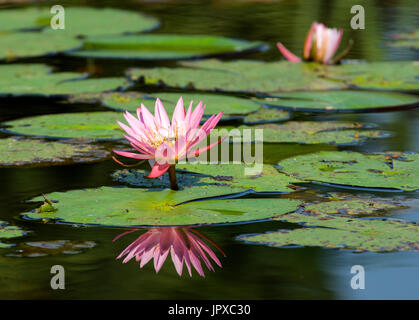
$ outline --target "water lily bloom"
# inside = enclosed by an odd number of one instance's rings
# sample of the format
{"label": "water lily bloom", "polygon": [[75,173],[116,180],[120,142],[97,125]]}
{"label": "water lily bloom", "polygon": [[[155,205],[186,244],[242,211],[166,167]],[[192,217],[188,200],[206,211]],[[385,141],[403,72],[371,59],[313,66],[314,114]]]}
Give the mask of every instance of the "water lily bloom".
{"label": "water lily bloom", "polygon": [[176,162],[187,157],[195,157],[211,148],[223,140],[221,139],[214,143],[204,147],[198,148],[197,146],[214,128],[222,116],[222,112],[212,116],[199,128],[205,107],[200,101],[194,110],[192,110],[193,102],[192,100],[187,111],[185,111],[182,97],[180,97],[174,111],[171,122],[161,101],[157,98],[155,104],[155,110],[154,117],[143,104],[137,110],[137,118],[126,111],[124,116],[129,125],[117,122],[126,133],[124,136],[139,153],[136,153],[114,150],[116,154],[127,157],[141,160],[146,159],[153,160],[154,164],[148,178],[155,178],[161,176],[168,170],[172,189],[177,190],[175,167]]}
{"label": "water lily bloom", "polygon": [[[307,61],[314,61],[325,64],[334,64],[338,59],[333,59],[334,56],[340,44],[343,33],[343,29],[327,28],[324,24],[320,23],[314,22],[311,27],[308,33],[304,44],[303,55],[303,59]],[[294,62],[300,62],[301,58],[292,53],[282,45],[282,43],[278,42],[277,47],[287,60]],[[344,53],[346,54],[349,49]],[[342,58],[341,54],[340,58]]]}
{"label": "water lily bloom", "polygon": [[[201,261],[201,259],[209,270],[215,271],[210,260],[211,259],[220,267],[222,267],[221,263],[213,251],[207,243],[200,238],[204,238],[213,245],[225,256],[224,252],[219,248],[213,242],[196,231],[189,227],[152,227],[130,244],[116,259],[119,259],[126,255],[122,263],[126,263],[134,258],[139,263],[141,268],[154,258],[154,267],[157,274],[160,271],[170,251],[172,261],[179,276],[182,276],[183,266],[185,264],[190,276],[192,276],[191,266],[203,277],[205,276]],[[125,234],[138,230],[134,229],[118,236],[112,241],[115,241]]]}

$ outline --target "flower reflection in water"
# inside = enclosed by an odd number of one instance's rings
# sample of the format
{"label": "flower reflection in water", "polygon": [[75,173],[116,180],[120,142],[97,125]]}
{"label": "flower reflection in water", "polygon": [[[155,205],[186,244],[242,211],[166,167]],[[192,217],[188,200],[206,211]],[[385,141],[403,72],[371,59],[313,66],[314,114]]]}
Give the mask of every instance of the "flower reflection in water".
{"label": "flower reflection in water", "polygon": [[[220,251],[226,257],[225,253],[212,241],[197,231],[190,227],[150,227],[145,233],[140,236],[125,249],[121,253],[116,259],[126,256],[122,263],[126,263],[134,258],[139,263],[141,268],[154,258],[154,268],[158,274],[170,252],[173,263],[178,274],[182,276],[183,266],[185,264],[190,276],[192,276],[191,266],[197,271],[200,276],[205,277],[204,270],[201,261],[201,259],[209,270],[215,271],[211,263],[211,259],[220,267],[222,267],[221,263],[212,249],[207,243],[208,242]],[[114,241],[127,234],[136,231],[140,229],[134,229],[117,236]]]}

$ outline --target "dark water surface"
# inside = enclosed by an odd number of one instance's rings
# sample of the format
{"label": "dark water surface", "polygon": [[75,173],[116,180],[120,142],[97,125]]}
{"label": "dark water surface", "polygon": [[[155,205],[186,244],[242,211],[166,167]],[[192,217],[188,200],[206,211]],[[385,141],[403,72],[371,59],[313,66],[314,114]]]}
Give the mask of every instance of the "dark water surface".
{"label": "dark water surface", "polygon": [[[126,264],[115,259],[122,250],[139,236],[142,231],[127,235],[114,243],[111,239],[126,230],[120,228],[76,227],[66,225],[36,223],[22,219],[18,214],[31,208],[25,201],[42,193],[115,184],[109,174],[121,167],[110,160],[101,163],[56,167],[0,169],[0,218],[34,232],[14,242],[62,240],[95,242],[96,246],[79,254],[60,254],[41,257],[13,257],[17,248],[3,249],[0,259],[0,298],[37,299],[51,299],[70,298],[80,299],[122,298],[127,299],[180,298],[207,299],[286,299],[305,298],[310,299],[419,298],[419,254],[415,252],[381,253],[355,253],[333,249],[311,248],[277,248],[245,244],[235,238],[240,235],[294,227],[289,224],[274,221],[195,228],[215,242],[227,255],[221,258],[223,268],[215,267],[215,272],[207,271],[205,279],[194,273],[192,279],[184,272],[183,277],[178,276],[169,257],[157,276],[150,261],[142,270],[134,260]],[[419,58],[418,50],[389,48],[384,41],[393,33],[419,27],[419,9],[417,1],[301,1],[276,2],[214,1],[170,1],[166,3],[127,1],[60,1],[62,5],[110,6],[144,12],[161,20],[162,24],[156,33],[212,34],[267,42],[271,47],[269,51],[245,56],[250,59],[278,60],[280,56],[273,44],[280,39],[294,53],[300,53],[305,35],[313,19],[322,21],[331,26],[342,26],[344,30],[343,44],[353,37],[355,45],[348,58],[371,60],[411,60]],[[375,140],[358,147],[338,148],[363,151],[385,151],[394,150],[419,152],[419,109],[399,112],[341,115],[323,115],[295,114],[297,119],[329,120],[333,119],[377,123],[382,129],[394,132],[392,138]],[[95,105],[65,105],[44,99],[6,99],[0,101],[0,121],[39,114],[99,110]],[[56,57],[32,59],[26,61],[48,63],[60,70],[91,70],[92,62],[97,76],[122,75],[125,69],[134,66],[149,66],[154,64],[135,61],[95,60]],[[328,146],[302,146],[288,145],[265,145],[265,163],[275,163],[284,158],[298,154],[336,148]],[[394,210],[390,216],[419,222],[419,206],[418,193],[396,194],[402,199],[409,199],[410,209]],[[350,30],[350,7],[354,4],[364,5],[366,12],[366,29],[362,31]],[[50,267],[57,264],[64,266],[66,273],[66,289],[53,291],[50,286]],[[350,286],[352,265],[363,265],[366,272],[366,290],[352,290]],[[316,195],[337,190],[333,188],[310,185],[308,190],[292,195],[309,200]],[[363,192],[383,196],[394,196],[394,194]],[[145,92],[151,88],[140,88]],[[356,194],[360,191],[349,191]]]}

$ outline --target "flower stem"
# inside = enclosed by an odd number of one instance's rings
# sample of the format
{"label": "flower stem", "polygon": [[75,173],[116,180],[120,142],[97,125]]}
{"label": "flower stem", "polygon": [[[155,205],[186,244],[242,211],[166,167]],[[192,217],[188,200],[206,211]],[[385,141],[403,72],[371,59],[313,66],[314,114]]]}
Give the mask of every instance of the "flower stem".
{"label": "flower stem", "polygon": [[169,170],[168,169],[169,174],[171,189],[176,191],[179,190],[178,183],[177,185],[177,180],[175,170],[175,165],[170,165]]}

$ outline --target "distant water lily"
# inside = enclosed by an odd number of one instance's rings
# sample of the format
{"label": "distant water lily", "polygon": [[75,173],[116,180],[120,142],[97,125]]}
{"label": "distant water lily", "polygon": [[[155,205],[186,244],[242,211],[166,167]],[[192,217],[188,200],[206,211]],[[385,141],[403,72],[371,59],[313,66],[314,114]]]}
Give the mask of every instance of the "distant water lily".
{"label": "distant water lily", "polygon": [[[209,245],[200,238],[204,238],[213,245],[225,256],[224,252],[219,248],[210,240],[195,230],[189,227],[153,227],[139,237],[126,248],[116,259],[119,259],[126,255],[122,263],[126,263],[134,258],[139,263],[141,268],[154,258],[154,267],[157,274],[160,271],[169,253],[169,251],[177,273],[181,276],[184,263],[190,276],[192,276],[191,265],[203,278],[205,276],[201,261],[201,259],[209,270],[215,271],[210,260],[211,259],[220,267],[222,267],[221,263]],[[117,236],[113,241],[115,241],[124,235],[139,230],[135,229]]]}
{"label": "distant water lily", "polygon": [[[308,33],[304,44],[303,55],[303,60],[308,61],[313,61],[325,64],[334,64],[343,58],[349,51],[352,44],[351,40],[349,47],[341,54],[337,57],[333,58],[340,44],[343,33],[343,29],[328,28],[322,23],[314,22],[311,27]],[[288,60],[292,62],[301,62],[301,58],[290,52],[282,43],[278,42],[277,46],[279,50],[284,56]]]}
{"label": "distant water lily", "polygon": [[139,153],[135,153],[113,150],[116,154],[127,157],[137,159],[147,159],[155,161],[148,178],[156,178],[169,171],[171,185],[171,189],[178,190],[175,171],[175,165],[177,161],[189,157],[195,157],[211,148],[220,142],[222,139],[210,145],[198,149],[197,146],[215,127],[222,116],[222,112],[216,115],[212,115],[200,128],[198,128],[204,112],[205,106],[200,101],[192,112],[193,101],[192,100],[186,113],[185,110],[182,97],[180,97],[175,108],[171,123],[161,101],[157,98],[155,104],[155,112],[154,117],[143,104],[137,110],[137,118],[126,111],[124,116],[130,126],[128,126],[118,121],[118,125],[128,134],[124,136]]}

